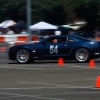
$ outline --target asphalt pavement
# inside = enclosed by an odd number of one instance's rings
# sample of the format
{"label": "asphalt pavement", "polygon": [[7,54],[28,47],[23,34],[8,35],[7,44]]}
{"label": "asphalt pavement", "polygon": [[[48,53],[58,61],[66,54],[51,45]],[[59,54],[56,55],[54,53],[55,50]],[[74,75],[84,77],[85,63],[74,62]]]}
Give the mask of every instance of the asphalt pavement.
{"label": "asphalt pavement", "polygon": [[89,63],[78,63],[74,61],[68,60],[70,61],[64,61],[64,65],[60,66],[59,64],[58,66],[58,61],[47,60],[39,61],[35,61],[34,63],[28,64],[17,64],[16,61],[12,61],[8,60],[8,57],[6,53],[0,53],[0,100],[99,100],[100,98],[100,88],[97,88],[96,85],[97,79],[96,81],[97,76],[100,76],[100,59],[98,59],[94,60],[95,66],[91,67],[90,68]]}

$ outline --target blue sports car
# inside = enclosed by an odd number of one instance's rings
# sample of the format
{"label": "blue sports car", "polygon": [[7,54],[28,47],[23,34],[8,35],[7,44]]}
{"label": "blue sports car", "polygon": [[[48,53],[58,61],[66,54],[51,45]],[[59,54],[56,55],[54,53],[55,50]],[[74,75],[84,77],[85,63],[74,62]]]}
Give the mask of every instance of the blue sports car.
{"label": "blue sports car", "polygon": [[42,40],[37,43],[28,42],[24,44],[20,44],[15,46],[10,47],[8,51],[9,59],[12,60],[17,60],[17,62],[23,64],[28,63],[32,61],[32,62],[36,60],[41,60],[45,59],[48,60],[46,59],[57,60],[59,58],[70,59],[74,59],[79,62],[86,62],[90,60],[91,59],[95,59],[99,57],[100,57],[100,42],[92,40],[87,39],[79,36],[71,35],[58,35],[56,36],[51,36]]}

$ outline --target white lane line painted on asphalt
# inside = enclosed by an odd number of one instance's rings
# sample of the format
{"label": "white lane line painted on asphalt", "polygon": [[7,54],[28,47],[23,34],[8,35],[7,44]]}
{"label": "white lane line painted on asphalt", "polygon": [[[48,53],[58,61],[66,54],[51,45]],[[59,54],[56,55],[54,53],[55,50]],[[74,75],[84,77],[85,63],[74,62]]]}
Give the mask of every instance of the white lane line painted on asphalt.
{"label": "white lane line painted on asphalt", "polygon": [[7,96],[5,97],[0,97],[1,98],[13,98],[18,97],[18,98],[23,96]]}
{"label": "white lane line painted on asphalt", "polygon": [[100,93],[100,92],[96,92],[92,91],[94,92],[79,92],[71,93],[73,92],[69,93],[63,93],[53,94],[49,94],[37,95],[40,96],[51,96],[60,95],[58,96],[63,95],[68,95],[73,94],[71,95],[76,94],[76,95],[79,94],[89,94],[93,93],[97,94]]}
{"label": "white lane line painted on asphalt", "polygon": [[[94,92],[79,92],[71,93],[73,92],[69,93],[62,93],[54,94],[50,94],[36,95],[30,95],[16,94],[12,93],[0,92],[1,94],[14,95],[12,96],[8,96],[11,97],[30,97],[39,98],[37,97],[42,98],[42,95],[43,96],[49,96],[62,95],[69,95],[73,94],[71,95],[76,94],[76,95],[79,94],[77,95],[82,94],[89,94],[93,93],[98,94],[99,93],[100,94],[99,90],[98,92],[94,91],[96,92],[92,91]],[[52,100],[54,99],[55,100],[66,100],[64,99],[60,99],[52,98],[48,98]],[[43,98],[47,98],[45,97],[43,97]]]}
{"label": "white lane line painted on asphalt", "polygon": [[[86,65],[80,64],[81,65],[71,64],[66,63],[62,66],[67,67],[73,67],[86,68],[90,68],[88,64],[87,65],[85,64]],[[37,64],[33,63],[35,64],[29,64],[29,66],[33,67],[31,66],[35,67],[33,66],[40,66],[38,67],[43,66],[45,65],[46,66],[58,66],[58,64],[52,64],[54,65],[48,64],[43,63],[45,64]],[[27,65],[24,64],[12,64],[14,65],[10,64],[4,64],[2,65],[9,66],[22,66],[23,67]],[[100,66],[95,66],[92,68],[96,69],[100,69]]]}
{"label": "white lane line painted on asphalt", "polygon": [[[18,81],[19,83],[30,84],[36,84],[43,85],[56,86],[67,87],[65,86],[69,87],[71,85],[63,85],[55,84],[43,83],[34,83],[30,82]],[[74,82],[78,81],[87,80],[89,78],[85,78],[83,79],[79,80],[81,79],[74,80],[70,80],[65,82],[72,82],[76,81]]]}
{"label": "white lane line painted on asphalt", "polygon": [[44,70],[41,68],[28,68],[20,67],[16,67],[12,66],[14,67],[8,66],[0,66],[0,68],[4,68],[13,69],[17,69],[30,70]]}
{"label": "white lane line painted on asphalt", "polygon": [[[31,84],[36,84],[43,85],[47,85],[52,86],[52,85],[57,87],[54,88],[58,87],[61,88],[63,87],[68,88],[93,88],[93,86],[86,86],[82,87],[78,86],[64,85],[54,84],[40,83],[35,83],[27,82],[19,81],[20,83]],[[41,88],[40,86],[39,88]],[[49,88],[49,87],[48,86],[48,88]],[[52,87],[51,86],[51,88],[52,88]]]}
{"label": "white lane line painted on asphalt", "polygon": [[70,67],[74,68],[72,67],[79,68],[84,68],[91,69],[89,68],[94,69],[100,69],[100,67],[98,66],[90,67],[86,65],[78,65],[70,64],[67,66],[65,67]]}
{"label": "white lane line painted on asphalt", "polygon": [[[69,64],[64,64],[63,67],[67,67],[71,68],[71,67],[84,68],[91,68],[87,65],[81,65]],[[46,66],[51,66],[49,67],[53,66],[57,66],[60,67],[56,64],[51,65],[49,64],[42,64],[44,65],[40,64],[42,65],[38,64],[34,64],[30,65],[30,64],[28,65],[32,67],[36,66],[40,67],[45,65]],[[23,65],[15,64],[11,65],[13,64],[3,64],[2,67],[3,65],[8,66],[13,66],[17,67],[22,66],[20,67],[25,67],[26,65],[21,64]],[[96,69],[100,69],[100,67],[99,66],[95,66],[92,68]]]}
{"label": "white lane line painted on asphalt", "polygon": [[[40,98],[48,100],[64,100],[66,99],[61,99],[53,98],[45,97],[41,96],[41,97],[37,95],[29,95],[17,94],[12,93],[0,92],[1,94],[12,95],[19,97],[17,96],[21,97],[25,97],[34,98]],[[8,96],[8,98],[12,97],[14,96]]]}
{"label": "white lane line painted on asphalt", "polygon": [[62,86],[60,87],[64,86],[65,87],[70,85],[62,85],[54,84],[42,83],[35,83],[29,82],[17,81],[21,83],[32,84],[37,84],[42,85],[46,85],[53,86],[51,85],[56,86]]}
{"label": "white lane line painted on asphalt", "polygon": [[91,80],[95,80],[97,79],[91,78],[85,78]]}
{"label": "white lane line painted on asphalt", "polygon": [[[53,84],[41,83],[36,83],[28,82],[18,81],[18,82],[26,84],[36,84],[43,85],[56,86],[54,87],[44,87],[45,88],[91,88],[91,89],[96,87],[92,86],[85,86],[81,87],[83,86],[78,86],[66,85]],[[34,89],[43,88],[43,87],[42,87],[37,87]],[[87,79],[86,77],[85,79]]]}
{"label": "white lane line painted on asphalt", "polygon": [[20,88],[0,88],[0,90],[27,90],[40,89],[97,89],[98,90],[99,89],[100,91],[100,88],[97,88],[93,86],[87,86],[83,87],[79,86],[74,86],[62,87],[56,86],[58,87],[53,86],[55,87],[34,87]]}
{"label": "white lane line painted on asphalt", "polygon": [[[31,69],[44,70],[41,68],[23,68],[26,66],[24,65],[15,65],[17,64],[11,65],[12,64],[8,65],[10,64],[4,64],[1,66],[0,67],[11,68],[22,69],[27,69],[31,70]],[[69,64],[65,65],[67,64],[63,65],[63,69],[65,66],[65,68],[69,67],[70,68],[85,68],[89,69],[91,68],[87,65],[81,65]],[[41,65],[41,67],[45,65],[43,64],[44,65],[35,64],[31,65],[28,65],[32,67],[36,66],[40,67]],[[98,66],[94,66],[94,67],[90,69],[100,69],[100,67]],[[48,65],[44,64],[47,66],[51,66],[53,65]],[[59,66],[55,64],[54,64],[53,66]],[[3,66],[4,65],[6,66]],[[19,68],[19,66],[20,66],[20,67]],[[60,68],[61,68],[61,67],[60,66]]]}
{"label": "white lane line painted on asphalt", "polygon": [[0,92],[0,94],[12,95],[7,97],[2,97],[0,98],[5,98],[18,97],[24,97],[37,98],[42,98],[48,100],[46,99],[51,100],[66,100],[64,99],[60,99],[54,98],[42,97],[45,96],[49,96],[62,95],[74,95],[85,94],[89,94],[93,93],[96,94],[100,94],[100,92],[96,92],[92,91],[94,92],[79,92],[75,93],[77,92],[73,93],[72,92],[70,93],[62,93],[54,94],[50,94],[36,95],[30,95],[16,94],[12,93]]}
{"label": "white lane line painted on asphalt", "polygon": [[[67,93],[63,93],[53,94],[49,94],[35,95],[30,95],[16,94],[12,93],[0,92],[0,94],[11,95],[7,97],[4,98],[18,97],[24,97],[37,98],[42,98],[48,100],[46,99],[51,100],[66,100],[64,99],[60,99],[54,98],[42,97],[45,96],[55,96],[60,95],[58,96],[63,95],[73,95],[86,94],[92,94],[90,93],[96,94],[100,94],[99,90],[98,92],[94,91],[96,92],[92,91],[94,92],[79,92],[71,93],[73,92],[69,93],[71,92]],[[3,98],[5,97],[0,97]]]}

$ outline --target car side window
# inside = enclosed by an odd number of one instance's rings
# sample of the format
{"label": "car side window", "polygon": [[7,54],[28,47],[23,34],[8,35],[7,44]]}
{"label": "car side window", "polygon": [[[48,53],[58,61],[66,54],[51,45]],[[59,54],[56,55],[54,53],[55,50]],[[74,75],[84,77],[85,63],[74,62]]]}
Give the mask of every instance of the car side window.
{"label": "car side window", "polygon": [[60,37],[56,39],[56,43],[66,43],[66,37]]}
{"label": "car side window", "polygon": [[47,40],[46,39],[46,43],[57,43],[57,42],[56,38],[51,38]]}
{"label": "car side window", "polygon": [[73,38],[69,37],[68,38],[68,42],[75,42],[75,40]]}
{"label": "car side window", "polygon": [[53,38],[46,40],[46,43],[65,43],[66,42],[66,38],[64,37],[57,37]]}
{"label": "car side window", "polygon": [[66,43],[67,39],[68,38],[64,37],[62,39],[62,43]]}

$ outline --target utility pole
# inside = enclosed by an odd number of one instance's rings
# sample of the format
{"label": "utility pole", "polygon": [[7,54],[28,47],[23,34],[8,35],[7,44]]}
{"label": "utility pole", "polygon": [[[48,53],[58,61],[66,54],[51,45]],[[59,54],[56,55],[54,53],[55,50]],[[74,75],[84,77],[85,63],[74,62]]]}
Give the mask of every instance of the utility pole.
{"label": "utility pole", "polygon": [[31,41],[31,32],[29,28],[29,27],[31,24],[31,0],[26,0],[26,2],[27,8],[26,6],[27,10],[27,27],[28,37],[28,41]]}

